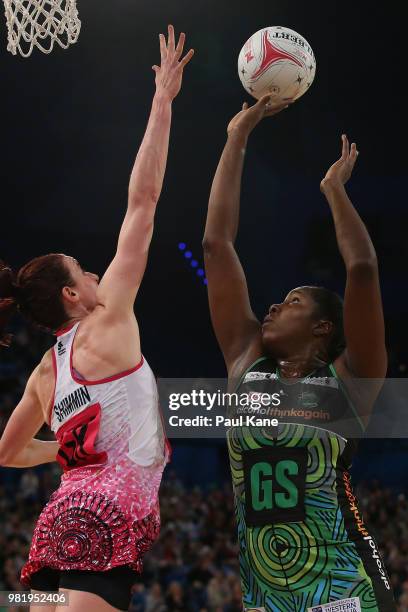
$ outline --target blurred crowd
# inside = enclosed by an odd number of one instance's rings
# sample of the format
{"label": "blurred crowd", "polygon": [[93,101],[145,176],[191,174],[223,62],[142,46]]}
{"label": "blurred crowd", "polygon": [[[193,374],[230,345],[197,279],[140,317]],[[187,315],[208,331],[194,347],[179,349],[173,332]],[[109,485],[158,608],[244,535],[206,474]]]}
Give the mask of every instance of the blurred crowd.
{"label": "blurred crowd", "polygon": [[[230,485],[186,489],[173,471],[169,468],[161,489],[162,528],[160,537],[150,552],[146,555],[143,574],[138,578],[136,573],[130,612],[243,612],[239,579],[238,555],[232,493]],[[20,590],[19,573],[28,555],[31,533],[40,510],[59,479],[59,469],[55,464],[28,470],[1,470],[0,501],[0,590]],[[398,604],[398,612],[408,612],[408,501],[404,494],[396,495],[375,481],[368,485],[357,487],[357,493],[365,519],[373,530],[386,564]]]}
{"label": "blurred crowd", "polygon": [[[132,612],[173,612],[177,611],[200,612],[243,612],[237,560],[238,552],[231,486],[218,487],[205,491],[199,489],[185,490],[180,482],[171,473],[162,485],[161,500],[163,527],[159,542],[146,557],[145,570],[142,581],[136,585],[131,608]],[[408,612],[408,500],[404,494],[395,495],[390,490],[382,488],[377,481],[356,489],[366,522],[372,527],[383,555],[398,603],[398,612]]]}
{"label": "blurred crowd", "polygon": [[[135,579],[130,612],[243,612],[239,578],[238,551],[232,492],[230,483],[185,487],[181,474],[175,472],[170,466],[166,471],[160,494],[162,525],[160,538],[146,556],[143,575]],[[51,493],[59,485],[60,469],[57,464],[49,464],[32,469],[22,470],[0,468],[0,590],[20,590],[19,573],[28,556],[31,536],[36,519]],[[408,501],[404,492],[385,488],[378,481],[356,487],[356,491],[365,520],[373,531],[387,567],[398,604],[398,612],[408,612]],[[38,354],[46,350],[52,341],[44,335],[21,328],[16,331],[15,341],[11,349],[2,352],[0,366],[0,433],[25,386],[28,372],[38,363]],[[44,439],[50,435],[45,428],[40,433]]]}

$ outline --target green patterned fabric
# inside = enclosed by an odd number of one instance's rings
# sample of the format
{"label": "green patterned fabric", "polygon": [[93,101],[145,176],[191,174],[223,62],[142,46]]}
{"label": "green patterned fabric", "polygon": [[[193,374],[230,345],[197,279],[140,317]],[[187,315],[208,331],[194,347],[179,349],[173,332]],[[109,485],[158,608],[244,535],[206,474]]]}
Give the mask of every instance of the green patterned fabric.
{"label": "green patterned fabric", "polygon": [[[356,445],[335,431],[335,418],[330,423],[308,424],[300,422],[280,423],[278,428],[242,427],[231,428],[228,433],[228,446],[233,484],[240,553],[241,580],[244,603],[247,609],[263,609],[267,612],[305,612],[309,609],[348,598],[358,598],[361,612],[390,612],[394,609],[391,591],[389,597],[390,605],[380,607],[376,591],[384,585],[380,583],[375,589],[362,558],[360,543],[364,544],[371,565],[370,573],[378,573],[378,568],[372,564],[369,545],[363,536],[370,537],[362,521],[358,508],[352,516],[344,482],[349,482],[347,470]],[[310,379],[285,387],[277,374],[266,380],[262,373],[271,371],[268,362],[262,364],[258,361],[253,368],[247,371],[240,384],[240,391],[265,391],[266,384],[270,393],[280,392],[285,399],[280,407],[294,407],[294,401],[305,397],[304,389],[307,385],[307,397],[318,397],[316,410],[328,410],[327,401],[331,401],[333,414],[354,418],[354,411],[340,386],[333,380],[332,371],[327,368]]]}

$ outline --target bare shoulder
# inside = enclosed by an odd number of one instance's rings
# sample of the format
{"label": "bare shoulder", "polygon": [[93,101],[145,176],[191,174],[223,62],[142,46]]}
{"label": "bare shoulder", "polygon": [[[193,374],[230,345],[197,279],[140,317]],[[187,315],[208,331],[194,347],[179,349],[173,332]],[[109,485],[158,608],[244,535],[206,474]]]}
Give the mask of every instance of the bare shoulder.
{"label": "bare shoulder", "polygon": [[133,310],[126,311],[118,315],[110,312],[103,308],[98,307],[89,315],[81,321],[77,336],[77,346],[84,344],[95,346],[102,348],[106,345],[106,341],[109,340],[109,350],[114,350],[116,345],[122,349],[124,348],[123,341],[127,339],[128,343],[135,339],[139,340],[139,327]]}
{"label": "bare shoulder", "polygon": [[38,394],[41,395],[42,391],[44,387],[48,388],[49,385],[54,383],[54,371],[52,355],[52,348],[49,348],[43,356],[40,362],[34,370],[31,376],[35,385]]}
{"label": "bare shoulder", "polygon": [[258,337],[247,348],[229,368],[228,377],[231,385],[236,386],[239,380],[246,370],[258,359],[264,355],[261,337]]}
{"label": "bare shoulder", "polygon": [[37,370],[37,375],[40,377],[48,374],[53,371],[52,354],[52,348],[49,348],[44,354],[40,362],[34,372]]}
{"label": "bare shoulder", "polygon": [[52,354],[52,347],[46,351],[37,367],[34,371],[35,375],[35,388],[41,407],[44,416],[44,420],[47,421],[49,410],[49,406],[54,393],[55,382],[55,378]]}
{"label": "bare shoulder", "polygon": [[139,329],[133,310],[116,317],[108,313],[102,308],[97,308],[80,323],[73,347],[73,365],[87,380],[97,380],[132,368],[139,363],[141,356]]}
{"label": "bare shoulder", "polygon": [[370,418],[373,406],[383,385],[383,379],[378,379],[360,378],[350,371],[343,353],[333,363],[336,373],[344,385],[351,400],[358,412],[360,417],[366,426]]}

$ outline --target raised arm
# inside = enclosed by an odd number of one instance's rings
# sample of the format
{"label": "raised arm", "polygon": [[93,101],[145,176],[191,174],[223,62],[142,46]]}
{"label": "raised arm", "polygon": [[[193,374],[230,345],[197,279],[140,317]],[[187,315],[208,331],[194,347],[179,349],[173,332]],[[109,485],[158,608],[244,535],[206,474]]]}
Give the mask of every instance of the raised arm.
{"label": "raised arm", "polygon": [[355,143],[350,146],[347,137],[342,135],[342,157],[331,166],[321,184],[321,189],[328,202],[333,216],[338,246],[346,268],[347,277],[344,301],[344,328],[346,343],[346,351],[339,357],[337,365],[345,367],[354,377],[382,379],[386,375],[387,361],[383,313],[376,253],[366,227],[348,197],[344,186],[350,177],[358,155]]}
{"label": "raised arm", "polygon": [[230,374],[234,366],[254,343],[261,344],[260,324],[251,308],[245,274],[234,247],[239,221],[240,193],[245,151],[249,134],[263,117],[275,114],[287,106],[289,101],[284,103],[275,101],[269,96],[265,96],[250,108],[245,103],[242,110],[232,119],[227,129],[228,137],[213,182],[209,201],[207,218],[203,242],[205,266],[207,275],[210,312],[215,333]]}
{"label": "raised arm", "polygon": [[99,284],[97,297],[99,302],[113,318],[133,313],[133,305],[145,271],[149,246],[151,241],[156,207],[161,192],[167,159],[171,119],[172,101],[180,91],[184,66],[190,61],[193,54],[192,49],[182,58],[185,36],[182,32],[176,47],[173,25],[168,27],[168,43],[160,33],[161,66],[152,66],[155,72],[156,90],[146,131],[131,174],[129,186],[127,211],[120,232],[116,255]]}

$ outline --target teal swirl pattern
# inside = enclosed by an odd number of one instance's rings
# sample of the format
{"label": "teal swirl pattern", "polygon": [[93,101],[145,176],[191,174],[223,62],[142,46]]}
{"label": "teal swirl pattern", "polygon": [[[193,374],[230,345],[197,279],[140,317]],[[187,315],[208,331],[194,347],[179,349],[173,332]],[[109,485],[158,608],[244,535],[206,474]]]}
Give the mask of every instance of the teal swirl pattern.
{"label": "teal swirl pattern", "polygon": [[[258,428],[232,428],[228,433],[228,446],[235,497],[235,505],[240,551],[241,580],[244,597],[244,605],[247,609],[262,607],[268,612],[305,612],[308,608],[340,599],[359,597],[362,612],[379,612],[371,581],[365,570],[354,543],[349,540],[337,494],[336,473],[338,460],[346,445],[346,440],[335,433],[322,431],[310,426],[295,424],[281,424],[277,438],[272,438],[268,431]],[[245,519],[245,481],[243,463],[243,452],[267,447],[273,448],[307,448],[307,465],[305,489],[305,520],[300,522],[275,523],[257,527],[247,527]]]}

